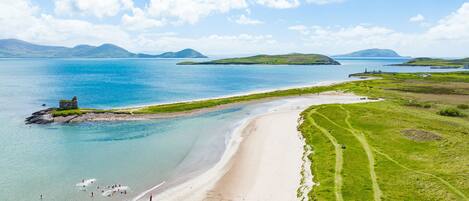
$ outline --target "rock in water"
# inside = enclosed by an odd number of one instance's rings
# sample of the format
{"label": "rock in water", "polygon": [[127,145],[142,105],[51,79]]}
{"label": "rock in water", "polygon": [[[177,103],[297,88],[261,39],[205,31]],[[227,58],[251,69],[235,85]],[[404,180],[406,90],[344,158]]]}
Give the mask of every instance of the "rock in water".
{"label": "rock in water", "polygon": [[53,110],[52,108],[48,108],[48,109],[37,111],[39,112],[33,112],[31,116],[26,118],[25,121],[26,124],[48,124],[53,122],[54,121],[52,116],[53,115],[49,113]]}

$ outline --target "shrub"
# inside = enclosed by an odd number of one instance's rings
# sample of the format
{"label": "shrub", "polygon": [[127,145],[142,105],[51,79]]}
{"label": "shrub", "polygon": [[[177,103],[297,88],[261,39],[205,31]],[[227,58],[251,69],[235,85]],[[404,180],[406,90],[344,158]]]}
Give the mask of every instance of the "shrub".
{"label": "shrub", "polygon": [[458,117],[462,117],[465,115],[457,109],[455,108],[446,108],[441,110],[438,113],[438,114],[443,116]]}
{"label": "shrub", "polygon": [[433,106],[429,103],[423,103],[412,100],[407,101],[409,102],[404,103],[405,106],[418,107],[422,108],[426,108],[427,109],[432,107]]}
{"label": "shrub", "polygon": [[56,110],[52,112],[52,116],[54,117],[65,116],[63,117],[74,115],[82,115],[83,113],[82,111],[78,109],[73,109],[75,110]]}
{"label": "shrub", "polygon": [[464,110],[469,109],[469,105],[463,104],[461,104],[457,106],[457,108],[462,109]]}

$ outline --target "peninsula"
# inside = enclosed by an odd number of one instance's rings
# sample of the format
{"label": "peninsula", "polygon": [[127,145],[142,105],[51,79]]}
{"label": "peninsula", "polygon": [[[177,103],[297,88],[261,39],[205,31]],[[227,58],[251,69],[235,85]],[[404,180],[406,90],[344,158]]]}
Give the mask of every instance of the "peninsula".
{"label": "peninsula", "polygon": [[206,56],[192,49],[186,49],[176,52],[167,52],[162,54],[156,55],[138,53],[133,53],[123,48],[113,44],[103,44],[99,46],[83,45],[78,45],[72,48],[60,46],[53,46],[39,45],[16,39],[0,39],[0,58],[206,58]]}
{"label": "peninsula", "polygon": [[277,55],[258,55],[249,57],[231,58],[200,62],[194,62],[190,61],[182,62],[178,63],[178,65],[340,65],[340,63],[329,57],[324,55],[316,54],[309,54],[291,53],[293,54]]}
{"label": "peninsula", "polygon": [[400,64],[392,64],[392,66],[422,66],[426,67],[443,68],[469,68],[469,56],[468,58],[460,59],[445,59],[433,58],[423,57],[421,58],[416,58],[404,63]]}

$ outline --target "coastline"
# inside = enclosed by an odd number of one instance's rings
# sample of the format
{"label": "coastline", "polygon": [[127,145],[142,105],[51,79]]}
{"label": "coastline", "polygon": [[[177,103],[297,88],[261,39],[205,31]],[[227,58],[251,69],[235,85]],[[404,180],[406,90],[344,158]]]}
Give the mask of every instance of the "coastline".
{"label": "coastline", "polygon": [[[157,119],[190,116],[213,111],[224,109],[236,106],[262,102],[266,102],[274,100],[301,96],[301,94],[297,95],[274,95],[266,97],[256,98],[249,100],[235,101],[222,104],[178,111],[169,112],[139,113],[138,110],[143,110],[149,107],[163,107],[175,104],[197,104],[200,102],[224,99],[230,99],[254,95],[261,95],[267,93],[273,93],[291,90],[313,89],[317,87],[327,87],[346,83],[374,79],[372,78],[362,78],[351,80],[325,81],[307,85],[301,85],[264,90],[257,90],[248,92],[217,97],[213,97],[186,101],[173,102],[127,107],[116,108],[109,110],[101,110],[85,109],[90,111],[83,112],[78,114],[73,113],[62,116],[57,116],[53,115],[55,108],[50,108],[33,113],[32,116],[26,118],[26,124],[38,124],[61,123],[99,122],[114,121],[133,121]],[[315,93],[306,93],[302,95],[310,95]]]}
{"label": "coastline", "polygon": [[[298,191],[308,191],[314,183],[307,183],[301,182],[305,165],[310,163],[304,155],[309,153],[301,136],[297,129],[301,111],[313,105],[340,103],[353,103],[366,102],[370,100],[364,100],[359,96],[337,92],[327,92],[319,94],[295,98],[289,97],[284,97],[284,103],[271,108],[268,112],[244,119],[240,125],[235,129],[221,158],[212,168],[184,182],[166,189],[162,192],[154,191],[148,191],[136,200],[146,200],[150,194],[158,200],[218,200],[222,198],[235,199],[241,198],[249,200],[275,200],[270,192],[279,192],[275,197],[281,197],[281,200],[296,198]],[[273,172],[284,176],[270,177]],[[246,189],[247,184],[251,184],[253,190]],[[271,168],[275,165],[279,168]]]}
{"label": "coastline", "polygon": [[191,102],[201,101],[205,101],[215,99],[230,98],[239,96],[243,96],[262,93],[266,93],[284,90],[315,87],[328,86],[345,83],[350,82],[374,79],[374,78],[361,79],[357,77],[357,79],[331,80],[333,81],[322,81],[318,82],[299,85],[294,85],[285,87],[281,87],[269,89],[253,90],[245,92],[231,94],[229,95],[225,95],[206,98],[191,99],[189,100],[175,101],[163,102],[146,104],[120,107],[113,108],[113,109],[122,110],[138,109],[151,106],[160,105],[171,104]]}

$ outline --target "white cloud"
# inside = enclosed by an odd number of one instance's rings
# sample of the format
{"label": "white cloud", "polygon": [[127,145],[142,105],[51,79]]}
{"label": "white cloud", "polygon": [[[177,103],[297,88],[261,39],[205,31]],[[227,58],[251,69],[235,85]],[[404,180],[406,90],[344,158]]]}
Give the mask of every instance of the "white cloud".
{"label": "white cloud", "polygon": [[379,47],[380,48],[388,48],[397,50],[405,55],[426,56],[458,56],[465,57],[469,56],[467,50],[469,43],[469,3],[464,3],[457,11],[440,20],[437,24],[429,27],[421,33],[404,33],[385,27],[369,25],[361,25],[345,27],[329,27],[315,26],[295,25],[287,29],[295,31],[302,35],[304,49],[308,49],[313,52],[334,53],[341,53],[353,51],[359,49]]}
{"label": "white cloud", "polygon": [[419,14],[415,16],[414,16],[409,19],[410,22],[421,22],[425,20],[425,17],[423,15]]}
{"label": "white cloud", "polygon": [[170,50],[172,51],[181,49],[183,47],[189,47],[194,48],[206,54],[228,55],[229,54],[257,54],[261,52],[264,53],[280,53],[275,51],[283,52],[287,49],[292,50],[292,46],[288,44],[281,44],[277,41],[276,41],[272,35],[255,35],[249,34],[227,35],[220,35],[216,34],[198,37],[186,37],[174,35],[162,36],[160,35],[156,36],[153,34],[141,34],[136,43],[146,51],[159,50]]}
{"label": "white cloud", "polygon": [[300,4],[299,0],[257,0],[257,2],[258,4],[273,8],[281,9],[294,8],[299,6]]}
{"label": "white cloud", "polygon": [[107,17],[111,17],[117,15],[121,10],[126,9],[131,9],[133,6],[133,0],[55,0],[54,4],[55,6],[55,13],[61,15],[75,15],[73,14],[90,15],[95,16],[99,18]]}
{"label": "white cloud", "polygon": [[305,35],[309,34],[309,28],[304,25],[296,25],[288,27],[289,30],[297,31],[302,34]]}
{"label": "white cloud", "polygon": [[131,38],[127,33],[117,26],[95,24],[80,20],[69,20],[59,19],[49,15],[43,14],[39,14],[36,7],[26,0],[2,0],[0,3],[0,38],[17,38],[33,42],[49,44],[73,46],[77,44],[85,43],[92,44],[113,43],[121,45],[127,45],[126,42]]}
{"label": "white cloud", "polygon": [[308,3],[314,4],[321,5],[336,3],[340,3],[346,1],[344,0],[306,0],[307,4]]}
{"label": "white cloud", "polygon": [[122,23],[123,27],[129,30],[136,31],[140,30],[144,30],[157,27],[161,27],[161,26],[165,25],[165,21],[161,20],[152,19],[147,17],[145,12],[139,8],[134,8],[132,11],[133,15],[124,14],[122,17]]}
{"label": "white cloud", "polygon": [[[469,3],[464,3],[459,9],[438,21],[420,33],[405,33],[382,26],[372,25],[361,25],[340,27],[294,25],[287,29],[300,33],[298,39],[294,37],[284,41],[278,41],[271,35],[236,34],[226,35],[213,34],[206,36],[180,36],[174,33],[155,34],[153,29],[178,21],[188,23],[194,23],[203,17],[211,14],[227,12],[233,9],[248,9],[247,3],[241,0],[235,1],[218,2],[205,0],[193,1],[193,3],[204,3],[205,7],[189,3],[187,6],[196,8],[204,7],[200,10],[194,11],[184,7],[180,9],[174,2],[186,2],[182,0],[176,0],[163,5],[157,16],[150,16],[150,6],[143,8],[136,8],[131,0],[120,0],[120,10],[129,9],[130,12],[123,15],[120,24],[109,24],[93,23],[82,20],[62,19],[57,16],[40,13],[40,9],[32,4],[29,0],[0,0],[0,38],[17,38],[43,44],[61,45],[72,46],[83,43],[97,45],[104,43],[114,43],[136,52],[144,51],[149,52],[168,50],[176,50],[188,47],[192,47],[209,54],[217,53],[222,54],[257,53],[281,53],[298,51],[302,52],[333,53],[342,53],[359,49],[375,47],[395,49],[404,55],[427,56],[468,56],[467,49],[469,43]],[[63,4],[60,9],[68,10],[67,4]],[[186,10],[191,17],[185,18]]]}
{"label": "white cloud", "polygon": [[464,42],[469,42],[469,3],[464,3],[457,11],[444,18],[438,22],[438,24],[430,28],[425,35],[428,39],[432,40],[436,40],[444,42],[452,41],[459,42],[457,41]]}
{"label": "white cloud", "polygon": [[240,18],[235,19],[235,22],[239,24],[246,25],[252,25],[263,24],[263,22],[259,20],[252,19],[248,17],[243,14],[242,15],[238,17]]}
{"label": "white cloud", "polygon": [[177,20],[177,22],[182,23],[187,23],[194,24],[199,21],[200,18],[205,17],[213,13],[225,13],[233,9],[238,9],[247,8],[247,4],[245,0],[226,0],[222,1],[216,0],[151,0],[147,10],[149,16],[162,19],[168,18]]}

